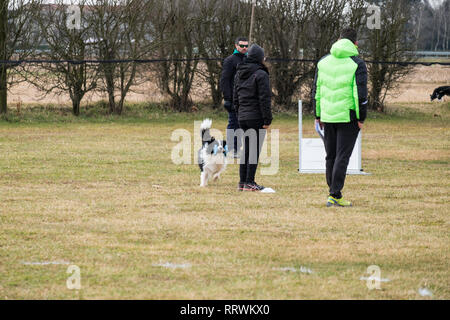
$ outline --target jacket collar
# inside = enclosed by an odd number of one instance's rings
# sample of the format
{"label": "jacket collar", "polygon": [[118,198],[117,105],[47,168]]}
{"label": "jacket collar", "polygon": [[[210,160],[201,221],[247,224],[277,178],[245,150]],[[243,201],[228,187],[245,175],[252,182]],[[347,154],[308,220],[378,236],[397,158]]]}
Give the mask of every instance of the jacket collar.
{"label": "jacket collar", "polygon": [[247,56],[247,54],[244,54],[240,53],[237,49],[234,49],[233,55],[236,55]]}

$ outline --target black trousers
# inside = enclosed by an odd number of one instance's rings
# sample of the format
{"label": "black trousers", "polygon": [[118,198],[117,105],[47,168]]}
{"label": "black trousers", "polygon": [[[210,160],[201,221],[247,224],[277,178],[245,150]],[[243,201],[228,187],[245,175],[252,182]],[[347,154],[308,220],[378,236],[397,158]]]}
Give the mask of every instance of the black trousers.
{"label": "black trousers", "polygon": [[330,195],[337,198],[341,198],[346,176],[348,164],[360,130],[357,121],[353,121],[348,123],[324,123],[324,140],[326,152],[326,177]]}
{"label": "black trousers", "polygon": [[227,137],[226,139],[228,147],[230,152],[238,152],[241,148],[241,141],[237,137],[235,134],[235,130],[239,129],[239,125],[238,121],[237,114],[236,112],[229,112],[227,131]]}
{"label": "black trousers", "polygon": [[255,182],[255,176],[257,168],[262,145],[264,141],[266,131],[263,127],[264,123],[262,119],[260,120],[249,120],[239,121],[239,125],[243,132],[243,144],[244,142],[242,153],[240,157],[240,183],[251,183]]}

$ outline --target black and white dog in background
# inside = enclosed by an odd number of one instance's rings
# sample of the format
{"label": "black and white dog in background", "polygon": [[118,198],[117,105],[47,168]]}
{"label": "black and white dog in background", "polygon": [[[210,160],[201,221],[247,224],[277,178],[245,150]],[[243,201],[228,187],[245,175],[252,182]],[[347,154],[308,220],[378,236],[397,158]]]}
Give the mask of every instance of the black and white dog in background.
{"label": "black and white dog in background", "polygon": [[210,135],[210,129],[213,121],[209,119],[204,119],[201,125],[202,148],[198,151],[198,162],[201,172],[201,180],[200,187],[206,187],[210,179],[217,180],[222,172],[226,169],[227,163],[227,158],[226,160],[228,149],[225,141],[219,141]]}
{"label": "black and white dog in background", "polygon": [[437,88],[436,88],[433,93],[430,97],[431,97],[431,101],[435,100],[436,99],[441,100],[444,95],[449,95],[450,97],[450,86],[442,86]]}

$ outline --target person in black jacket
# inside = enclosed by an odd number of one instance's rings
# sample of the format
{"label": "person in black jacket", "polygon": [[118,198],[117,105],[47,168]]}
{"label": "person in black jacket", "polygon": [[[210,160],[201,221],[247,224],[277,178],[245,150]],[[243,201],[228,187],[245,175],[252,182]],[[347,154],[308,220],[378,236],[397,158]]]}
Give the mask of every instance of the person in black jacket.
{"label": "person in black jacket", "polygon": [[239,125],[244,134],[244,146],[240,161],[240,179],[238,191],[260,191],[265,188],[259,185],[255,182],[255,178],[261,147],[264,141],[266,129],[268,129],[272,122],[271,101],[271,93],[268,68],[264,65],[264,51],[260,46],[253,44],[249,49],[247,58],[238,66],[235,81],[233,103],[238,116]]}
{"label": "person in black jacket", "polygon": [[248,50],[248,38],[240,37],[235,40],[235,48],[234,53],[225,59],[223,63],[223,68],[220,80],[220,85],[224,99],[224,106],[229,114],[229,119],[227,129],[227,144],[233,153],[236,159],[242,143],[236,138],[235,133],[239,126],[235,109],[233,105],[233,96],[234,80],[237,67],[243,60]]}

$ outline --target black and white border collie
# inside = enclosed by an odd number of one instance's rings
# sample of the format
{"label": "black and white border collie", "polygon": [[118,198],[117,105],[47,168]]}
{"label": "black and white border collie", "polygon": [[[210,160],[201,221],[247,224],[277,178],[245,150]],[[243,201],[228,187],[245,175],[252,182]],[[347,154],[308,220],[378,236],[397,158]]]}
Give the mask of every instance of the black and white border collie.
{"label": "black and white border collie", "polygon": [[201,180],[200,187],[206,187],[210,179],[217,180],[220,176],[221,173],[225,171],[227,164],[227,158],[226,160],[228,149],[225,140],[221,141],[217,140],[210,135],[210,129],[213,121],[209,119],[204,119],[201,125],[202,148],[198,152],[198,162],[201,172]]}
{"label": "black and white border collie", "polygon": [[431,101],[435,100],[436,99],[441,100],[444,95],[446,95],[450,96],[450,86],[442,86],[437,88],[436,88],[433,93],[430,97],[431,97]]}

